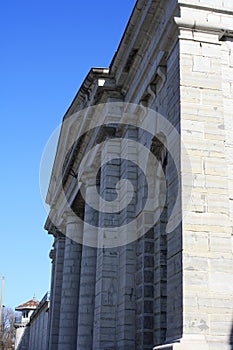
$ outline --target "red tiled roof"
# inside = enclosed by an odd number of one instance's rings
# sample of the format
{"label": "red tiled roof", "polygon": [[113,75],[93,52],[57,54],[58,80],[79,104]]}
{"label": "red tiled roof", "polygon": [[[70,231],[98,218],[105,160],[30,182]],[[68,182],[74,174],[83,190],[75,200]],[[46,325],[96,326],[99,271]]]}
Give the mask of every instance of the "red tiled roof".
{"label": "red tiled roof", "polygon": [[26,309],[30,309],[31,310],[36,309],[39,304],[39,301],[35,300],[36,299],[32,299],[16,307],[15,310],[18,311]]}

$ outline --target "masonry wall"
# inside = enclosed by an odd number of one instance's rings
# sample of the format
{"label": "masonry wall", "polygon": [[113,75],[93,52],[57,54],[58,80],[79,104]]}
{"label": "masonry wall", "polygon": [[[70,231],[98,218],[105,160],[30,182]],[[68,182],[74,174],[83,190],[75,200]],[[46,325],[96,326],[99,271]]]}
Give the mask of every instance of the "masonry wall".
{"label": "masonry wall", "polygon": [[[187,205],[183,199],[184,218],[183,223],[183,272],[184,294],[184,334],[203,336],[209,344],[209,349],[230,349],[230,336],[232,324],[231,306],[233,301],[232,242],[232,115],[232,61],[231,53],[232,47],[232,39],[224,36],[219,41],[219,34],[209,31],[192,31],[187,29],[180,31],[181,108],[181,135],[190,160],[192,171],[192,185],[190,201]],[[219,13],[214,14],[207,10],[197,11],[191,14],[190,10],[184,9],[182,14],[204,22],[205,16],[214,19],[215,23],[223,16]],[[188,172],[185,161],[182,161],[182,168],[184,180]],[[189,190],[184,181],[184,192]]]}
{"label": "masonry wall", "polygon": [[38,350],[42,350],[47,349],[47,345],[48,323],[48,316],[47,303],[44,308],[39,311],[39,312],[35,317],[31,319],[29,329],[30,327],[30,332],[29,341],[27,349]]}

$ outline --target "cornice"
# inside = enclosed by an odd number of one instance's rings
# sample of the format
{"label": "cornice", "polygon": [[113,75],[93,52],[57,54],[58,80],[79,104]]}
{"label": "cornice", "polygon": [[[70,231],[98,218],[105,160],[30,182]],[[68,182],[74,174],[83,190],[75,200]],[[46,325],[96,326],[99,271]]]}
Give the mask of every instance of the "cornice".
{"label": "cornice", "polygon": [[[137,29],[131,28],[132,33],[127,33],[129,38],[131,34],[131,40],[128,44],[128,47],[125,51],[125,55],[118,64],[118,70],[116,74],[116,83],[122,87],[122,93],[125,97],[126,101],[135,102],[134,92],[138,93],[144,83],[145,77],[148,77],[149,71],[157,60],[158,57],[161,51],[168,52],[170,51],[173,44],[173,38],[176,34],[177,28],[174,22],[173,17],[179,15],[179,10],[176,0],[170,1],[164,0],[162,4],[161,1],[153,0],[148,3],[143,17],[140,21],[140,25]],[[126,71],[125,66],[129,66],[129,59],[132,65]]]}
{"label": "cornice", "polygon": [[96,79],[99,79],[104,78],[102,79],[110,78],[109,68],[105,67],[106,68],[91,68],[87,75],[78,91],[65,114],[63,118],[63,120],[67,118],[81,108],[83,108],[83,106],[87,101],[90,97],[91,92],[90,90],[93,83]]}
{"label": "cornice", "polygon": [[126,51],[129,46],[129,45],[132,40],[131,36],[133,31],[136,27],[140,26],[140,22],[144,19],[142,17],[143,13],[142,9],[147,7],[153,1],[151,0],[137,0],[133,10],[126,27],[116,52],[111,62],[110,66],[110,70],[114,75],[122,58],[126,55]]}
{"label": "cornice", "polygon": [[221,6],[216,5],[213,0],[213,5],[206,6],[204,3],[200,4],[201,3],[195,3],[195,0],[178,0],[178,5],[184,7],[186,7],[194,9],[205,10],[213,12],[216,12],[224,14],[233,15],[233,1],[232,4],[232,8],[226,6],[224,8],[222,3]]}
{"label": "cornice", "polygon": [[217,34],[220,40],[224,36],[233,36],[233,23],[232,19],[233,11],[233,4],[232,7],[232,11],[226,10],[222,7],[223,8],[214,7],[216,6],[210,7],[204,6],[193,3],[189,3],[184,0],[180,0],[179,3],[180,13],[180,17],[175,17],[174,20],[176,24],[179,29],[188,29],[202,32],[210,34]]}
{"label": "cornice", "polygon": [[[88,74],[81,87],[76,95],[74,99],[63,118],[63,123],[68,118],[74,114],[86,108],[97,104],[102,97],[104,93],[110,93],[114,90],[115,95],[119,96],[119,92],[116,88],[113,77],[109,74],[109,70],[106,68],[92,68]],[[50,180],[46,201],[47,204],[51,204],[52,198],[57,189],[60,185],[55,185],[54,180],[60,168],[64,162],[64,141],[66,138],[64,134],[64,129],[62,125],[59,137],[58,144],[53,167]],[[65,174],[69,171],[70,166],[73,155],[74,150],[72,150],[69,159],[67,159],[67,164]],[[69,131],[66,126],[65,132]]]}

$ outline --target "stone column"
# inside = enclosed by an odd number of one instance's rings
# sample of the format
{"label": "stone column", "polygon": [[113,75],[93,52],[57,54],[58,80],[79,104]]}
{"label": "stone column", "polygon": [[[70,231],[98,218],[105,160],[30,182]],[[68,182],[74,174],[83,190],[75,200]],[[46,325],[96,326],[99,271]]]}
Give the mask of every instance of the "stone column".
{"label": "stone column", "polygon": [[[136,328],[135,311],[136,307],[135,298],[136,291],[135,284],[136,262],[136,241],[129,244],[125,243],[123,246],[119,247],[119,261],[118,276],[117,324],[116,339],[117,337],[117,349],[121,350],[126,349],[134,349],[135,347]],[[125,141],[124,145],[121,149],[121,156],[123,160],[121,165],[120,174],[120,179],[127,179],[136,189],[138,184],[138,180],[135,176],[137,173],[137,165],[124,160],[130,154],[137,164],[137,149],[131,147],[127,143],[127,139],[134,140],[136,141],[138,136],[137,128],[130,126],[125,127],[123,138]],[[136,204],[136,196],[127,207],[126,205],[124,210],[120,213],[120,221],[119,230],[123,230],[122,226],[126,225],[131,220],[135,220]],[[125,238],[130,234],[129,229],[124,229]],[[135,231],[137,228],[135,224]]]}
{"label": "stone column", "polygon": [[[116,349],[116,330],[117,326],[116,322],[117,310],[118,272],[119,247],[107,248],[102,247],[97,250],[96,275],[96,289],[94,321],[93,349],[97,350],[108,349]],[[113,159],[119,155],[119,142],[112,140],[104,149],[101,155],[102,159],[102,164],[106,164],[101,168],[100,192],[101,196],[107,201],[100,209],[101,212],[99,218],[100,222],[98,239],[104,246],[108,233],[103,234],[102,227],[107,228],[107,227],[116,228],[116,240],[117,242],[118,223],[119,217],[118,213],[106,213],[106,206],[110,205],[111,201],[115,198],[116,184],[119,179],[120,173],[120,160],[116,159],[111,162],[106,163],[109,154],[111,154]]]}
{"label": "stone column", "polygon": [[135,341],[135,275],[136,266],[135,259],[135,241],[129,244],[119,248],[119,261],[118,280],[117,321],[117,345],[119,350],[128,349],[134,349]]}
{"label": "stone column", "polygon": [[84,226],[83,238],[82,255],[81,267],[79,304],[78,325],[77,349],[88,350],[92,349],[93,337],[94,308],[95,306],[95,291],[96,269],[96,256],[97,248],[89,246],[92,235],[95,234],[89,225],[98,225],[98,212],[92,209],[91,204],[92,203],[91,192],[93,186],[96,186],[96,181],[92,179],[85,177],[85,179],[87,182],[86,192],[86,196],[85,200],[86,202],[84,218],[85,221]]}
{"label": "stone column", "polygon": [[63,268],[64,258],[65,236],[57,231],[53,233],[55,238],[54,243],[54,249],[50,253],[50,257],[52,260],[52,273],[51,290],[50,299],[51,297],[49,313],[48,334],[48,350],[54,350],[58,348],[59,323],[60,319],[60,308],[61,302],[62,284]]}
{"label": "stone column", "polygon": [[80,271],[82,248],[81,244],[76,242],[77,236],[83,229],[83,224],[71,210],[70,212],[66,213],[66,237],[65,241],[64,264],[63,270],[62,291],[59,331],[59,344],[58,349],[61,350],[67,349],[72,350],[76,350],[77,346],[77,327],[79,300],[80,276]]}
{"label": "stone column", "polygon": [[154,228],[154,344],[162,344],[166,342],[167,320],[167,251],[166,228],[166,206],[163,212],[159,221]]}

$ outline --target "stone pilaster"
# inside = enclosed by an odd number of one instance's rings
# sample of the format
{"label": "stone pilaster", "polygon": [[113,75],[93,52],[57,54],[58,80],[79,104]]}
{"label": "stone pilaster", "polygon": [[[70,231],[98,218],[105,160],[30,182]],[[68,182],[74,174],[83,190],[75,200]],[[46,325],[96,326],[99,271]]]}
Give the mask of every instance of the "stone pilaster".
{"label": "stone pilaster", "polygon": [[76,242],[77,236],[83,229],[83,224],[74,213],[68,212],[66,215],[66,233],[64,257],[63,277],[62,284],[62,295],[60,313],[59,336],[59,344],[58,349],[61,350],[67,349],[72,350],[76,350],[77,346],[77,331],[79,299],[80,277],[80,272],[82,248],[80,244]]}

